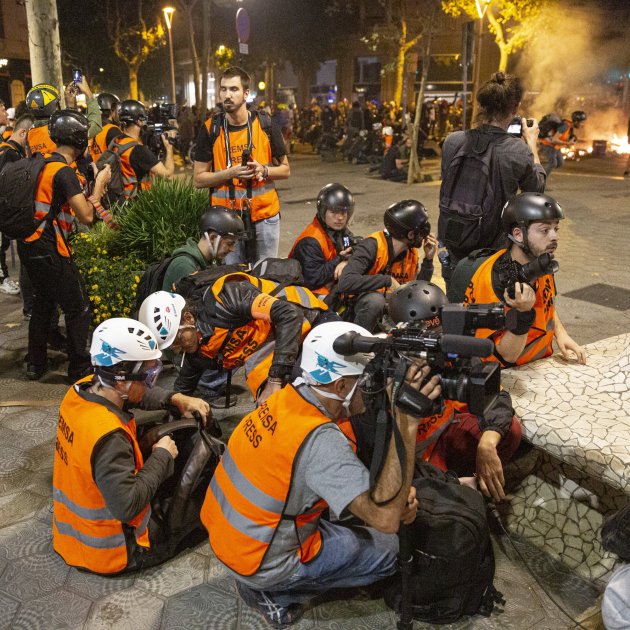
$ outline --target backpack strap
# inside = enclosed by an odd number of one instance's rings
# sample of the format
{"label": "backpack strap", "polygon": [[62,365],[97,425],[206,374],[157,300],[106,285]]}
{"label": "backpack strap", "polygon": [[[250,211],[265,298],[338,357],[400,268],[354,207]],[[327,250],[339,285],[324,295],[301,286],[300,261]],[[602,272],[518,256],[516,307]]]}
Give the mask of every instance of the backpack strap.
{"label": "backpack strap", "polygon": [[387,245],[388,253],[388,260],[386,265],[382,273],[385,275],[391,275],[391,270],[393,265],[395,261],[393,243],[391,235],[387,232],[385,235]]}

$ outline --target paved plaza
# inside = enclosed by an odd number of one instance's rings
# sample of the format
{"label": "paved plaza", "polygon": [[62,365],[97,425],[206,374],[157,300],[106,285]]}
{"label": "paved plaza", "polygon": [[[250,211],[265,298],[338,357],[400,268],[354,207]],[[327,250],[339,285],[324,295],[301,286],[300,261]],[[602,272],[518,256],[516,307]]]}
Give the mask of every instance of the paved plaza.
{"label": "paved plaza", "polygon": [[[0,295],[0,629],[70,628],[142,630],[152,628],[254,629],[268,627],[262,617],[242,604],[230,579],[205,542],[164,565],[130,577],[102,578],[70,569],[51,549],[51,480],[57,407],[67,388],[62,354],[50,353],[58,367],[37,383],[26,382],[22,360],[26,350],[27,332],[19,298]],[[557,198],[567,213],[560,233],[557,307],[568,333],[584,344],[630,331],[630,256],[627,243],[630,232],[630,180],[620,177],[626,160],[612,158],[567,164],[562,171],[553,172],[548,193]],[[425,172],[436,180],[408,186],[386,182],[366,174],[367,168],[343,163],[323,163],[318,157],[300,153],[292,157],[292,179],[280,184],[282,207],[281,255],[288,252],[296,236],[313,217],[317,192],[324,184],[337,180],[354,191],[357,207],[352,229],[363,236],[381,228],[383,211],[390,203],[410,197],[424,202],[435,227],[439,186],[437,161],[427,162]],[[554,605],[503,536],[494,535],[498,569],[495,585],[507,599],[505,608],[489,618],[477,617],[444,627],[462,629],[556,629],[573,627],[573,623]],[[295,629],[359,630],[395,628],[395,616],[380,599],[369,599],[365,593],[353,591],[336,601],[327,601],[309,610]],[[600,591],[526,543],[515,541],[537,578],[573,617],[589,618],[589,609],[595,605]],[[240,394],[238,407],[217,414],[226,433],[252,406],[246,395]],[[173,378],[172,370],[165,375],[166,383]],[[441,283],[438,264],[435,280]]]}

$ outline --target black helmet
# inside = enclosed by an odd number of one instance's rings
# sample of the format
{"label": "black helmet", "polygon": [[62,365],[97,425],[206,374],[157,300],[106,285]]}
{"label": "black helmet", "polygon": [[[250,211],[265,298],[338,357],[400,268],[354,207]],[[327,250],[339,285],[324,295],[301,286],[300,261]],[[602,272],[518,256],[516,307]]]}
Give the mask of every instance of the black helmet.
{"label": "black helmet", "polygon": [[331,183],[323,187],[320,191],[317,198],[317,215],[322,223],[325,219],[325,212],[330,209],[345,210],[349,220],[352,216],[354,212],[354,199],[352,193],[343,185],[336,183]]}
{"label": "black helmet", "polygon": [[202,234],[210,231],[215,232],[221,236],[229,236],[237,238],[241,238],[244,232],[244,225],[242,219],[235,213],[222,206],[215,205],[206,210],[200,219],[199,228]]}
{"label": "black helmet", "polygon": [[518,225],[525,230],[530,223],[538,221],[547,221],[564,219],[564,212],[561,206],[551,197],[542,193],[526,192],[517,195],[513,197],[504,205],[501,216],[502,226],[505,232],[510,235],[513,227]]}
{"label": "black helmet", "polygon": [[120,104],[120,99],[115,95],[107,92],[103,92],[98,94],[97,99],[98,105],[102,113],[109,115],[116,106]]}
{"label": "black helmet", "polygon": [[432,320],[440,316],[440,309],[448,303],[447,297],[439,287],[431,282],[417,280],[398,287],[389,297],[389,314],[394,323],[406,322],[408,323]]}
{"label": "black helmet", "polygon": [[430,232],[431,226],[429,221],[428,214],[423,204],[415,200],[405,200],[393,204],[385,211],[384,218],[384,223],[385,227],[391,236],[395,238],[406,238],[409,231],[413,231],[417,237],[426,237]]}
{"label": "black helmet", "polygon": [[30,89],[26,97],[26,106],[29,112],[36,118],[40,119],[50,117],[56,111],[60,109],[60,95],[57,88],[48,84],[37,84]]}
{"label": "black helmet", "polygon": [[584,122],[587,118],[587,114],[583,111],[580,110],[572,112],[571,117],[573,123],[577,123]]}
{"label": "black helmet", "polygon": [[147,114],[144,106],[140,101],[128,99],[123,101],[120,104],[118,112],[118,117],[121,123],[128,124],[138,124],[139,126],[143,126],[147,119]]}
{"label": "black helmet", "polygon": [[78,149],[84,151],[88,144],[88,119],[83,115],[73,110],[60,110],[52,114],[48,123],[48,128],[50,139],[58,145],[70,146]]}

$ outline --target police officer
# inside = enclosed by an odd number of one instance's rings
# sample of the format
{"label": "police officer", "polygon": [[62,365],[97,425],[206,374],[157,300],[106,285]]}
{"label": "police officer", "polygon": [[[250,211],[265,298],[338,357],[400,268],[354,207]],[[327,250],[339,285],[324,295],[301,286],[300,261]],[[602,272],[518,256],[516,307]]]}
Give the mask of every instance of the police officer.
{"label": "police officer", "polygon": [[[355,323],[373,332],[384,311],[386,303],[385,294],[416,278],[431,280],[433,272],[433,258],[437,250],[437,241],[432,234],[427,212],[423,204],[415,200],[404,200],[391,205],[384,213],[385,230],[373,233],[356,246],[339,280],[338,290],[345,294],[353,294],[358,296],[354,305]],[[420,267],[418,249],[422,245],[425,256]]]}
{"label": "police officer", "polygon": [[154,153],[144,146],[141,140],[141,132],[148,119],[145,107],[142,103],[136,100],[124,100],[118,108],[118,118],[125,135],[116,139],[117,151],[120,157],[125,199],[130,199],[136,196],[140,191],[150,188],[150,175],[168,179],[172,178],[174,171],[173,146],[168,140],[176,137],[176,131],[171,130],[162,134],[162,140],[165,150],[165,159],[163,164]]}
{"label": "police officer", "polygon": [[108,165],[97,175],[92,196],[87,200],[76,172],[69,166],[88,146],[88,122],[85,116],[70,110],[53,112],[48,126],[50,137],[56,148],[52,154],[46,154],[46,163],[40,175],[35,195],[35,218],[39,225],[35,232],[18,243],[18,252],[35,290],[35,298],[29,328],[29,341],[27,378],[38,381],[48,369],[46,346],[51,317],[58,303],[65,316],[69,362],[68,377],[73,381],[91,367],[85,349],[90,321],[89,306],[85,299],[78,270],[73,260],[68,240],[74,220],[87,224],[92,222],[95,212],[102,208],[100,200],[112,173]]}
{"label": "police officer", "polygon": [[338,281],[352,251],[351,241],[352,235],[347,226],[354,213],[355,205],[352,193],[343,184],[333,183],[322,187],[317,198],[317,212],[315,218],[297,238],[289,254],[289,258],[294,258],[300,262],[304,277],[304,284],[316,294],[322,296],[328,295],[334,284]]}

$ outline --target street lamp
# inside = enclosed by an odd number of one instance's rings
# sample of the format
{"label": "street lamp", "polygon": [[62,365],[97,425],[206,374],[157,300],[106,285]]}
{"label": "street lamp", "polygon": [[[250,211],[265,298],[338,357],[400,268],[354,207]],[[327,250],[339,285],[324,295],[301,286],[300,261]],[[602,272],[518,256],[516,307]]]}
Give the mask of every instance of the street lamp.
{"label": "street lamp", "polygon": [[172,102],[176,103],[176,90],[175,77],[174,58],[172,36],[171,28],[173,15],[176,9],[172,7],[164,7],[163,10],[165,21],[167,26],[169,43],[170,59],[171,82]]}

